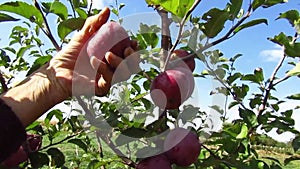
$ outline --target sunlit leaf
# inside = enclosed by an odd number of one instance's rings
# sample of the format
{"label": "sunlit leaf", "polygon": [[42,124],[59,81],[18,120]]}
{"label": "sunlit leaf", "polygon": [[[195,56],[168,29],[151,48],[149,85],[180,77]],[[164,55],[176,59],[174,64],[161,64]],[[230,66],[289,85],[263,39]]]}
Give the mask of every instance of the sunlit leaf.
{"label": "sunlit leaf", "polygon": [[47,13],[53,13],[59,16],[62,20],[66,20],[68,16],[68,10],[66,6],[62,3],[58,1],[53,1],[55,2],[43,2],[42,4],[46,9],[47,10],[43,10]]}
{"label": "sunlit leaf", "polygon": [[300,100],[300,94],[296,94],[286,97],[289,99],[296,100]]}
{"label": "sunlit leaf", "polygon": [[234,33],[236,33],[246,28],[247,28],[260,24],[264,23],[264,24],[268,25],[268,21],[265,19],[255,19],[257,20],[253,20],[241,25],[234,30]]}
{"label": "sunlit leaf", "polygon": [[288,11],[280,14],[280,16],[276,19],[280,19],[284,18],[288,20],[290,24],[294,27],[298,23],[300,22],[300,16],[298,11],[296,10],[290,10]]}
{"label": "sunlit leaf", "polygon": [[146,3],[149,5],[158,5],[162,7],[167,11],[172,13],[177,16],[181,17],[181,18],[185,16],[188,11],[193,4],[195,0],[146,0]]}
{"label": "sunlit leaf", "polygon": [[300,75],[300,63],[297,63],[295,67],[288,72],[287,75],[292,76],[296,76]]}
{"label": "sunlit leaf", "polygon": [[218,9],[219,8],[213,8],[203,15],[202,19],[206,21],[206,22],[202,24],[201,29],[206,36],[210,38],[212,38],[216,36],[223,30],[225,22],[229,19],[229,14],[227,11]]}
{"label": "sunlit leaf", "polygon": [[81,18],[72,18],[68,19],[62,22],[58,25],[58,33],[59,37],[63,40],[68,34],[75,30],[77,30],[81,29],[85,21],[85,19]]}
{"label": "sunlit leaf", "polygon": [[24,17],[37,24],[41,27],[43,27],[43,18],[41,13],[35,7],[35,6],[27,4],[27,3],[19,1],[15,1],[17,2],[8,2],[0,5],[0,11],[4,11],[13,13]]}

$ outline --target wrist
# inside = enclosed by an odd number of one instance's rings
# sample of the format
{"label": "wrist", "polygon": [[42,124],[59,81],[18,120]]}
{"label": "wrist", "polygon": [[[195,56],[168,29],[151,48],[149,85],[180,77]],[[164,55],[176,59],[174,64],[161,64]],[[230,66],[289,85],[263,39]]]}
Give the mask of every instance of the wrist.
{"label": "wrist", "polygon": [[25,79],[25,80],[15,87],[14,87],[2,95],[1,98],[5,101],[7,105],[11,107],[14,112],[18,117],[25,127],[30,124],[51,108],[55,105],[63,101],[68,97],[66,93],[60,85],[55,76],[55,72],[51,69],[48,68],[48,65],[45,65],[39,69],[34,73]]}

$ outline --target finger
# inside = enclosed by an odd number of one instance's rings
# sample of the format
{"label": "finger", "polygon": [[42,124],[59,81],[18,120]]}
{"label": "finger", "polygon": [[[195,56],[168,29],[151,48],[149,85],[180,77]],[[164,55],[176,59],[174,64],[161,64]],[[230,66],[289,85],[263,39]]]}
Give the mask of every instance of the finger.
{"label": "finger", "polygon": [[95,92],[97,96],[102,96],[106,95],[109,91],[111,86],[111,82],[106,80],[105,79],[103,76],[102,77],[101,76],[97,82],[97,84]]}
{"label": "finger", "polygon": [[138,42],[135,40],[131,40],[131,46],[130,44],[131,48],[134,48],[132,49],[136,51],[138,48]]}
{"label": "finger", "polygon": [[105,56],[106,59],[108,63],[111,67],[115,69],[113,76],[112,83],[113,84],[123,81],[128,80],[131,75],[132,74],[127,64],[126,59],[122,59],[121,57],[117,56],[111,52],[107,52]]}
{"label": "finger", "polygon": [[141,60],[140,57],[139,53],[133,50],[133,49],[129,47],[125,49],[124,54],[126,61],[127,66],[130,70],[131,73],[138,73],[140,70],[139,64]]}
{"label": "finger", "polygon": [[109,8],[105,8],[98,14],[87,18],[82,29],[79,32],[75,38],[77,38],[79,40],[88,40],[90,36],[94,34],[103,24],[107,22],[108,18],[109,18],[110,12]]}
{"label": "finger", "polygon": [[113,72],[108,64],[94,56],[92,56],[90,60],[91,67],[95,70],[97,71],[97,79],[96,77],[97,81],[102,75],[104,79],[105,80],[110,82],[112,78]]}

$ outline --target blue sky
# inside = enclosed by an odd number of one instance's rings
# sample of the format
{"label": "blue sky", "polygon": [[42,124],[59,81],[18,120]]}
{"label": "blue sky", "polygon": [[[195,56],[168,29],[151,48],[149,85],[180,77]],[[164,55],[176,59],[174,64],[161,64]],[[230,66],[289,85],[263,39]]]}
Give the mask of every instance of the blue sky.
{"label": "blue sky", "polygon": [[[293,35],[294,31],[286,20],[275,20],[279,15],[281,13],[291,9],[300,10],[300,3],[296,0],[292,0],[285,4],[275,6],[267,9],[259,8],[249,19],[267,18],[269,23],[268,25],[259,25],[242,31],[232,38],[216,46],[215,48],[219,49],[224,53],[225,57],[231,57],[239,53],[244,54],[236,63],[237,69],[243,73],[252,73],[256,67],[263,67],[266,78],[270,76],[279,59],[283,52],[273,43],[267,40],[268,37],[272,37],[282,32],[284,32],[289,35]],[[142,16],[146,12],[151,13],[155,13],[154,9],[148,7],[144,0],[119,0],[119,3],[124,3],[127,5],[120,11],[120,16],[129,19],[133,18],[137,19],[144,19],[145,22],[160,23],[155,19],[159,18],[158,16],[154,17],[132,17],[133,14],[139,14],[136,16]],[[294,93],[299,93],[300,79],[293,78],[279,85],[278,86],[276,96],[280,97],[284,97]],[[208,95],[214,84],[205,80],[197,79],[197,90],[203,97],[199,98],[202,105],[209,105],[214,99]],[[214,7],[224,8],[227,2],[228,1],[214,0],[203,0],[193,13],[193,15],[200,15]],[[1,23],[0,47],[6,46],[8,42],[7,40],[14,23]],[[103,6],[115,5],[115,0],[94,0],[95,6],[102,8]],[[282,78],[285,72],[291,68],[290,66],[284,66],[279,74]],[[203,65],[199,62],[197,62],[197,69],[198,73],[203,69]],[[288,107],[299,105],[299,102],[290,102],[285,106]],[[124,28],[128,29],[132,27],[139,26],[133,24],[131,19],[131,25],[124,24]],[[296,125],[299,131],[300,129],[300,124],[299,120],[297,120]],[[300,119],[299,111],[294,116],[296,119]],[[248,0],[244,2],[245,10],[247,7]],[[31,4],[32,0],[23,0]],[[50,44],[46,39],[45,44],[50,46]],[[229,27],[231,23],[227,23],[225,28]],[[232,117],[236,117],[233,110]],[[9,0],[1,0],[1,3],[7,1]],[[282,138],[282,136],[278,136],[278,138]],[[220,34],[223,35],[225,31]],[[282,141],[289,141],[287,139]]]}

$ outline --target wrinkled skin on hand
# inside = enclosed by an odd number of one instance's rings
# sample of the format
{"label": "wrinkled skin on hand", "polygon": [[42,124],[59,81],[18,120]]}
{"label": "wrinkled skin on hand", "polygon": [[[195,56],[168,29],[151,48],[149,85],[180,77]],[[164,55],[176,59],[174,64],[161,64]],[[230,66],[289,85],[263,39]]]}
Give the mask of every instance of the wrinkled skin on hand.
{"label": "wrinkled skin on hand", "polygon": [[127,80],[131,74],[136,72],[140,69],[138,65],[140,60],[139,55],[135,51],[137,48],[137,44],[135,41],[131,41],[131,47],[126,48],[124,51],[124,59],[108,51],[104,56],[108,63],[106,63],[94,56],[88,57],[86,49],[86,45],[90,37],[108,20],[110,12],[108,8],[104,8],[99,15],[89,17],[80,31],[76,33],[66,47],[64,48],[50,61],[48,69],[54,73],[54,77],[49,77],[54,79],[63,93],[68,97],[70,96],[87,95],[92,95],[103,96],[107,94],[112,84],[122,81]]}

